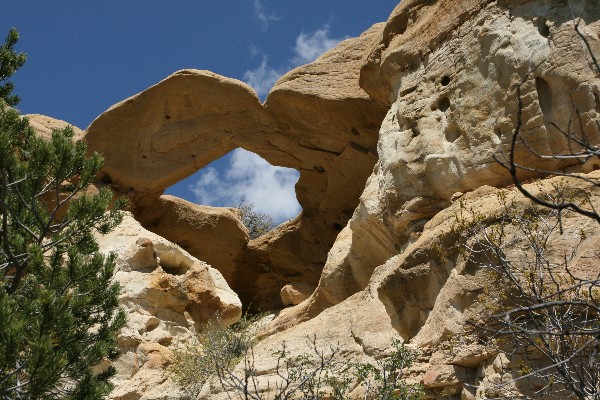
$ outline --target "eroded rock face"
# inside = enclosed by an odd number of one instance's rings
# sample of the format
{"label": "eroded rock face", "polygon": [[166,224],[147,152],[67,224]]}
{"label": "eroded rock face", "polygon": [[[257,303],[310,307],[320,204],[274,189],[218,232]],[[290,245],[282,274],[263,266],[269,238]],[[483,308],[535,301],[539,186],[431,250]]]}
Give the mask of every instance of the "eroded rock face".
{"label": "eroded rock face", "polygon": [[[415,0],[401,2],[392,14],[361,69],[361,86],[372,96],[390,108],[381,126],[378,145],[379,160],[367,184],[352,218],[331,249],[316,293],[281,319],[281,328],[313,316],[365,287],[374,268],[402,251],[422,229],[424,222],[449,205],[453,194],[472,190],[484,185],[500,187],[512,182],[509,175],[493,157],[507,151],[517,120],[518,99],[515,88],[520,85],[523,105],[521,135],[533,149],[542,152],[566,152],[564,137],[556,128],[571,126],[576,133],[595,143],[600,140],[598,117],[600,81],[591,66],[589,54],[574,29],[568,4],[560,1],[440,1],[433,3]],[[582,19],[581,28],[595,54],[600,53],[600,41],[595,33],[600,25],[600,4],[588,2],[580,2],[573,6]],[[572,160],[562,161],[554,159],[544,162],[520,144],[515,155],[518,163],[540,169],[555,169],[567,166]],[[521,171],[521,179],[541,176],[540,172]],[[582,123],[569,123],[578,109]],[[584,171],[597,167],[586,165]]]}
{"label": "eroded rock face", "polygon": [[[599,141],[600,82],[590,65],[589,55],[573,28],[570,8],[561,0],[444,1],[402,0],[385,25],[377,25],[358,38],[347,40],[311,64],[288,72],[275,86],[263,106],[246,84],[205,71],[181,70],[153,87],[112,107],[88,128],[87,139],[91,149],[103,152],[108,160],[101,179],[131,197],[138,218],[178,242],[196,231],[195,206],[161,196],[162,190],[234,148],[241,147],[259,154],[273,164],[298,169],[301,175],[295,190],[304,212],[263,237],[248,242],[240,253],[226,251],[228,262],[211,255],[243,302],[268,310],[290,303],[270,324],[268,336],[253,350],[261,379],[274,375],[277,360],[273,353],[285,342],[291,354],[311,352],[306,333],[315,334],[322,343],[338,343],[345,356],[371,361],[389,352],[392,339],[401,339],[422,354],[409,372],[411,382],[422,382],[429,398],[441,398],[450,391],[466,399],[483,397],[476,385],[491,387],[509,374],[518,375],[518,361],[503,353],[471,342],[463,335],[466,321],[483,313],[487,275],[458,252],[457,215],[466,207],[492,219],[500,212],[499,194],[523,214],[534,208],[513,190],[500,189],[511,180],[492,157],[506,150],[517,120],[518,100],[515,90],[520,85],[522,105],[522,135],[535,150],[560,152],[566,145],[556,127],[567,127],[576,108],[579,114],[573,129],[593,142]],[[125,351],[115,396],[171,396],[172,386],[162,373],[169,360],[171,348],[189,339],[197,326],[219,310],[237,317],[240,305],[218,272],[188,257],[180,248],[145,232],[143,241],[134,235],[113,248],[123,256],[118,278],[125,287],[123,299],[133,318],[119,339]],[[598,270],[591,260],[600,232],[597,225],[575,214],[564,218],[565,235],[550,238],[559,255],[579,241],[578,228],[588,231],[571,265],[583,274]],[[580,28],[595,54],[600,54],[600,5],[594,2],[571,1],[574,13],[582,18]],[[554,160],[542,163],[519,146],[516,161],[539,168],[570,168],[569,162]],[[534,191],[540,186],[551,193],[560,178],[552,178],[527,187]],[[227,398],[215,387],[206,387],[205,399]],[[516,241],[507,251],[515,256],[523,242]],[[243,248],[237,238],[223,248]],[[177,235],[176,223],[186,227],[185,234]],[[539,382],[528,382],[525,388],[534,389]],[[583,170],[596,169],[593,159]],[[540,175],[523,173],[522,178],[536,178]]]}
{"label": "eroded rock face", "polygon": [[[458,2],[444,1],[431,4],[421,1],[404,1],[396,8],[361,72],[362,87],[370,94],[391,107],[382,127],[378,151],[382,168],[381,178],[396,188],[385,195],[390,213],[397,219],[402,217],[402,206],[409,200],[419,196],[448,200],[454,192],[471,190],[482,185],[498,186],[507,184],[510,178],[492,157],[506,148],[516,124],[518,101],[515,89],[520,85],[523,104],[522,135],[535,150],[567,151],[565,137],[553,126],[566,127],[577,108],[583,121],[580,126],[570,128],[594,141],[599,141],[600,131],[595,121],[598,104],[598,77],[589,64],[589,54],[573,27],[571,11],[566,3],[559,1],[506,1],[496,2],[470,0]],[[575,13],[582,18],[581,31],[588,36],[593,49],[600,50],[600,43],[596,34],[600,6],[593,2],[578,2]],[[544,164],[529,151],[519,151],[516,162],[539,167],[557,168],[556,160]]]}
{"label": "eroded rock face", "polygon": [[241,220],[241,212],[237,209],[211,207],[198,205],[173,196],[163,195],[157,200],[144,207],[137,207],[135,217],[144,227],[178,245],[195,257],[219,270],[228,282],[232,281],[236,266],[248,241],[248,233]]}
{"label": "eroded rock face", "polygon": [[[488,270],[478,267],[478,261],[484,260],[485,256],[467,252],[462,254],[458,243],[470,232],[455,228],[462,223],[466,225],[476,215],[486,220],[492,220],[507,212],[526,215],[535,211],[544,213],[544,209],[534,206],[514,189],[500,189],[484,186],[463,196],[429,220],[413,242],[373,270],[366,287],[309,319],[295,323],[265,339],[255,348],[254,353],[262,379],[273,379],[275,362],[272,355],[283,343],[296,354],[311,353],[311,348],[307,333],[321,339],[323,344],[339,343],[344,352],[343,356],[370,362],[389,352],[392,339],[399,339],[420,353],[415,366],[408,371],[408,382],[421,382],[425,389],[426,398],[442,398],[450,392],[462,393],[463,398],[482,398],[493,393],[495,384],[509,376],[516,377],[520,374],[518,357],[504,354],[493,348],[480,345],[474,337],[465,333],[466,322],[484,314],[492,299],[486,291],[490,284]],[[586,232],[585,238],[578,246],[570,266],[576,275],[585,278],[589,275],[589,258],[594,258],[591,252],[600,237],[600,228],[596,222],[571,212],[563,220],[564,231],[562,235],[556,229],[550,237],[548,254],[559,259],[574,248],[581,238],[578,232],[582,229]],[[560,178],[551,178],[525,187],[533,193],[551,193],[558,183],[566,189],[581,187],[581,181],[574,179],[565,182]],[[507,258],[522,258],[528,239],[523,235],[517,234],[519,227],[513,227],[514,232],[509,232],[510,242],[505,249]],[[535,381],[521,384],[518,391],[536,390]],[[281,320],[287,316],[285,312],[272,322],[271,328],[281,326]],[[594,179],[600,178],[600,173],[595,172],[587,176]],[[595,201],[597,205],[600,192],[596,190]],[[502,204],[511,206],[507,211]]]}
{"label": "eroded rock face", "polygon": [[178,246],[143,228],[131,215],[127,214],[122,224],[110,234],[99,237],[100,250],[105,253],[114,252],[118,255],[115,279],[121,286],[120,300],[126,310],[128,318],[127,324],[118,335],[118,341],[122,354],[114,363],[118,373],[114,379],[115,389],[110,397],[115,400],[136,399],[179,399],[185,396],[168,376],[168,367],[172,360],[172,351],[193,342],[197,331],[209,320],[218,316],[221,323],[228,325],[237,321],[241,315],[241,303],[237,295],[230,289],[219,271],[194,258]]}
{"label": "eroded rock face", "polygon": [[273,88],[263,107],[251,88],[239,81],[223,77],[208,71],[184,70],[175,73],[156,85],[112,107],[94,121],[87,130],[86,138],[90,151],[98,151],[105,155],[105,165],[100,178],[118,192],[130,197],[140,219],[145,220],[144,210],[152,209],[163,190],[238,146],[253,152],[275,165],[297,169],[301,174],[295,191],[303,210],[298,219],[264,241],[261,246],[249,246],[244,260],[262,259],[263,268],[259,271],[255,262],[239,264],[238,269],[269,283],[265,286],[257,286],[252,293],[241,293],[244,303],[263,309],[280,307],[279,292],[292,275],[297,282],[315,285],[326,259],[326,255],[337,234],[346,224],[358,202],[358,198],[377,159],[376,153],[377,133],[386,108],[372,100],[358,85],[359,69],[366,51],[383,27],[380,23],[359,37],[346,40],[313,63],[296,69],[283,76]]}

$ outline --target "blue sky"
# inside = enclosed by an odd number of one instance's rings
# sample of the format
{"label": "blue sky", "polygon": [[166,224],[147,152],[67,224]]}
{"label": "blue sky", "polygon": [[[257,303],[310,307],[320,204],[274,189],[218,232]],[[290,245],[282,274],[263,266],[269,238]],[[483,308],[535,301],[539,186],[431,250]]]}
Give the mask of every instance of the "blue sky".
{"label": "blue sky", "polygon": [[[10,27],[16,27],[22,36],[17,48],[28,53],[28,62],[14,77],[15,91],[23,99],[18,108],[24,113],[38,113],[64,120],[84,129],[101,113],[115,103],[147,88],[177,70],[187,68],[205,69],[246,82],[255,88],[262,100],[278,77],[295,66],[307,63],[344,38],[356,36],[377,22],[385,21],[399,0],[181,0],[161,1],[147,0],[63,1],[4,0],[0,20],[0,34],[4,35]],[[219,205],[235,205],[243,195],[261,211],[273,215],[278,222],[292,217],[300,211],[292,189],[298,176],[294,170],[273,169],[260,158],[242,150],[235,151],[171,188],[167,192],[202,204]]]}

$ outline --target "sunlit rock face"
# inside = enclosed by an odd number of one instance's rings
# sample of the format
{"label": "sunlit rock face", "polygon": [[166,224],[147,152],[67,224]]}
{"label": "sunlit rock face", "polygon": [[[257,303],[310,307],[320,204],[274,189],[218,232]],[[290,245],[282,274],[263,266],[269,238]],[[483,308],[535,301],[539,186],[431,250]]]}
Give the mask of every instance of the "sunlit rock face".
{"label": "sunlit rock face", "polygon": [[194,343],[195,334],[210,320],[218,316],[222,325],[229,325],[239,320],[241,313],[241,303],[238,297],[229,287],[219,271],[196,259],[180,247],[155,234],[144,229],[130,214],[126,214],[124,220],[114,232],[98,237],[101,252],[106,254],[113,252],[118,255],[115,279],[121,286],[120,300],[127,314],[127,323],[118,336],[118,342],[122,355],[113,363],[117,371],[112,399],[142,398],[147,399],[180,399],[183,395],[172,381],[167,370],[172,360],[173,351]]}
{"label": "sunlit rock face", "polygon": [[[568,127],[593,142],[599,141],[600,82],[591,65],[591,57],[573,27],[571,10],[565,2],[558,1],[402,1],[393,12],[365,60],[360,76],[361,87],[374,98],[389,108],[381,126],[377,148],[379,160],[367,183],[353,217],[338,237],[330,252],[317,290],[311,298],[281,320],[281,328],[315,315],[365,287],[374,268],[400,252],[431,217],[447,206],[454,193],[470,191],[483,185],[500,186],[510,184],[511,178],[493,157],[507,151],[517,119],[518,101],[516,89],[520,85],[523,105],[521,133],[533,150],[544,152],[567,152],[565,137],[555,127]],[[600,54],[600,42],[598,38],[600,3],[572,2],[574,13],[581,17],[580,28],[595,53]],[[542,169],[553,169],[567,166],[577,161],[550,160],[544,163],[519,144],[516,155],[516,162]],[[534,178],[542,173],[524,171],[521,179]],[[575,109],[579,112],[580,122],[568,122],[575,117]]]}
{"label": "sunlit rock face", "polygon": [[[563,151],[566,144],[556,127],[567,127],[576,109],[578,119],[570,127],[594,142],[599,141],[600,82],[584,44],[573,29],[572,12],[581,18],[579,25],[594,54],[600,54],[600,3],[571,0],[572,11],[563,0],[500,1],[402,0],[385,24],[377,24],[359,38],[349,39],[310,64],[289,72],[275,85],[264,105],[246,84],[205,71],[184,70],[109,109],[88,128],[86,137],[91,149],[105,153],[106,165],[100,178],[115,191],[131,197],[135,218],[176,242],[174,220],[209,239],[213,228],[199,226],[200,210],[173,199],[163,211],[160,194],[166,188],[238,146],[258,154],[274,165],[296,168],[301,174],[296,191],[303,213],[260,238],[247,241],[242,227],[233,223],[231,244],[220,241],[221,249],[231,249],[231,267],[218,267],[224,261],[212,260],[244,304],[270,310],[294,303],[275,317],[254,353],[261,376],[273,376],[277,361],[273,354],[284,342],[294,352],[311,352],[305,334],[314,334],[327,343],[339,343],[345,356],[371,361],[387,353],[394,337],[422,352],[410,375],[411,382],[422,382],[428,398],[442,398],[450,392],[465,399],[483,398],[474,386],[497,381],[515,360],[463,340],[449,350],[448,338],[460,336],[467,320],[480,314],[486,275],[465,260],[455,247],[461,233],[452,229],[461,207],[471,207],[491,219],[500,212],[499,193],[513,202],[515,209],[530,213],[532,206],[508,186],[510,179],[493,157],[507,150],[519,108],[516,87],[520,87],[522,104],[521,133],[535,151]],[[202,306],[186,315],[175,294],[193,289],[190,282],[205,282],[208,269],[175,269],[168,260],[157,280],[121,277],[128,302],[133,293],[144,293],[158,284],[166,289],[152,306],[135,305],[148,319],[163,304],[187,335],[209,314]],[[599,234],[598,227],[579,216],[564,218],[566,236],[551,238],[561,250],[573,247],[580,226],[589,233],[576,256],[573,267],[590,270],[589,260]],[[152,360],[153,374],[165,367],[158,357],[169,340],[161,331],[152,335],[140,327],[122,341],[135,344],[128,357]],[[571,168],[568,161],[541,163],[520,145],[516,161],[539,168]],[[141,241],[128,262],[133,265],[156,262]],[[527,187],[551,191],[558,178],[539,179],[541,174],[533,172],[522,177],[539,181]],[[117,398],[128,398],[126,379],[121,378]],[[228,398],[212,386],[204,398]],[[147,332],[159,344],[137,345]],[[186,295],[189,302],[203,304],[203,297]],[[167,386],[152,393],[171,394]],[[514,243],[513,255],[524,243]],[[153,238],[154,255],[160,252]],[[584,165],[585,173],[596,167]]]}
{"label": "sunlit rock face", "polygon": [[[492,157],[506,150],[517,120],[518,100],[515,88],[520,85],[523,104],[522,133],[534,150],[565,151],[565,143],[554,126],[566,127],[576,108],[582,120],[571,127],[591,141],[598,141],[599,80],[591,65],[589,54],[574,30],[569,7],[562,1],[525,1],[503,2],[467,1],[403,1],[394,11],[361,68],[361,87],[389,109],[381,127],[378,145],[379,160],[367,182],[353,217],[340,233],[330,251],[317,288],[305,302],[281,312],[271,325],[272,332],[283,331],[280,335],[298,337],[321,322],[324,335],[329,334],[331,316],[346,313],[353,321],[367,303],[364,319],[370,320],[386,333],[391,328],[406,341],[419,345],[425,352],[428,394],[439,397],[443,387],[461,390],[462,381],[475,378],[464,371],[448,370],[454,364],[470,367],[485,364],[488,382],[493,382],[501,373],[494,355],[465,347],[456,363],[439,349],[445,338],[460,332],[466,320],[480,311],[474,301],[484,279],[455,260],[448,264],[435,249],[444,249],[451,260],[458,237],[449,234],[457,205],[451,206],[452,198],[481,187],[472,196],[472,207],[492,214],[499,211],[496,188],[510,184],[510,178]],[[600,5],[588,2],[572,2],[576,15],[582,17],[580,28],[595,54],[599,54]],[[541,168],[561,168],[569,165],[553,160],[545,164],[519,146],[516,156],[517,162]],[[594,231],[588,220],[575,218],[569,222],[572,230],[581,224]],[[386,318],[376,317],[380,301],[388,313]],[[522,175],[523,179],[539,177],[540,172]],[[352,326],[341,330],[356,333],[360,329]],[[474,398],[466,388],[462,398]],[[364,351],[369,356],[384,349]],[[594,169],[594,165],[585,165],[583,171]]]}
{"label": "sunlit rock face", "polygon": [[347,222],[358,202],[358,198],[377,159],[376,152],[377,132],[387,109],[373,100],[358,86],[359,70],[366,51],[384,26],[378,24],[359,37],[344,41],[311,64],[297,68],[282,77],[274,87],[263,106],[251,88],[242,82],[220,76],[209,71],[187,70],[178,71],[154,86],[113,106],[94,121],[85,133],[90,151],[98,151],[105,156],[105,165],[100,178],[118,192],[131,198],[135,213],[141,221],[150,220],[144,214],[166,188],[186,177],[235,148],[240,147],[257,154],[274,165],[294,168],[301,173],[295,192],[303,211],[296,222],[288,225],[262,242],[259,251],[251,245],[243,260],[262,259],[260,268],[256,263],[243,261],[237,266],[245,277],[243,283],[254,282],[254,288],[249,290],[231,282],[239,291],[245,304],[252,303],[255,308],[266,309],[281,306],[279,293],[293,275],[294,281],[312,285],[316,284],[326,259],[326,255],[337,234]]}
{"label": "sunlit rock face", "polygon": [[172,241],[197,258],[204,261],[221,272],[227,281],[230,281],[235,271],[237,263],[248,241],[248,232],[241,221],[241,210],[218,207],[211,207],[198,205],[173,196],[164,195],[155,201],[136,210],[136,217],[141,224],[157,234]]}

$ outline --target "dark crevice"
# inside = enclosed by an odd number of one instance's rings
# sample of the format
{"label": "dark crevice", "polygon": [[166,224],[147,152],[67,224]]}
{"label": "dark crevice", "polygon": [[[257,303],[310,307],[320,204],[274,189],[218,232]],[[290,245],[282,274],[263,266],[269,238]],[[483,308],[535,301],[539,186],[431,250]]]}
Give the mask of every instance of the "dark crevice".
{"label": "dark crevice", "polygon": [[539,34],[547,39],[550,35],[550,29],[548,25],[547,26],[547,22],[546,18],[542,17],[538,17],[535,22],[539,33],[541,33]]}
{"label": "dark crevice", "polygon": [[446,97],[442,97],[444,98],[440,99],[437,106],[440,111],[445,112],[450,108],[450,100]]}
{"label": "dark crevice", "polygon": [[461,136],[461,132],[459,128],[456,124],[450,124],[445,130],[445,137],[448,142],[454,142]]}
{"label": "dark crevice", "polygon": [[540,107],[545,119],[550,119],[551,114],[552,110],[553,97],[552,91],[548,83],[544,79],[540,77],[536,77],[536,88]]}

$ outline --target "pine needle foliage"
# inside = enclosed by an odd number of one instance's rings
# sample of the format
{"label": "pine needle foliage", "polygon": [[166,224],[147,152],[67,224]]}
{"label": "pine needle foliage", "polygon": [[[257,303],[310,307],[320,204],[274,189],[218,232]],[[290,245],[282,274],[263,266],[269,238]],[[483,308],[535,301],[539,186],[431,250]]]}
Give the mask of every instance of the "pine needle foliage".
{"label": "pine needle foliage", "polygon": [[111,281],[115,267],[114,256],[99,255],[94,233],[107,233],[121,221],[120,201],[108,212],[113,195],[106,189],[95,195],[87,195],[86,191],[102,165],[102,157],[97,154],[87,157],[85,142],[74,142],[74,133],[71,127],[53,131],[51,139],[40,138],[13,106],[18,103],[18,97],[12,94],[13,84],[6,80],[25,62],[25,55],[16,53],[13,48],[18,39],[18,32],[12,28],[0,50],[0,399],[100,399],[110,391],[109,377],[115,373],[111,368],[94,373],[92,367],[117,356],[116,332],[125,324],[125,316],[118,303],[119,286]]}

